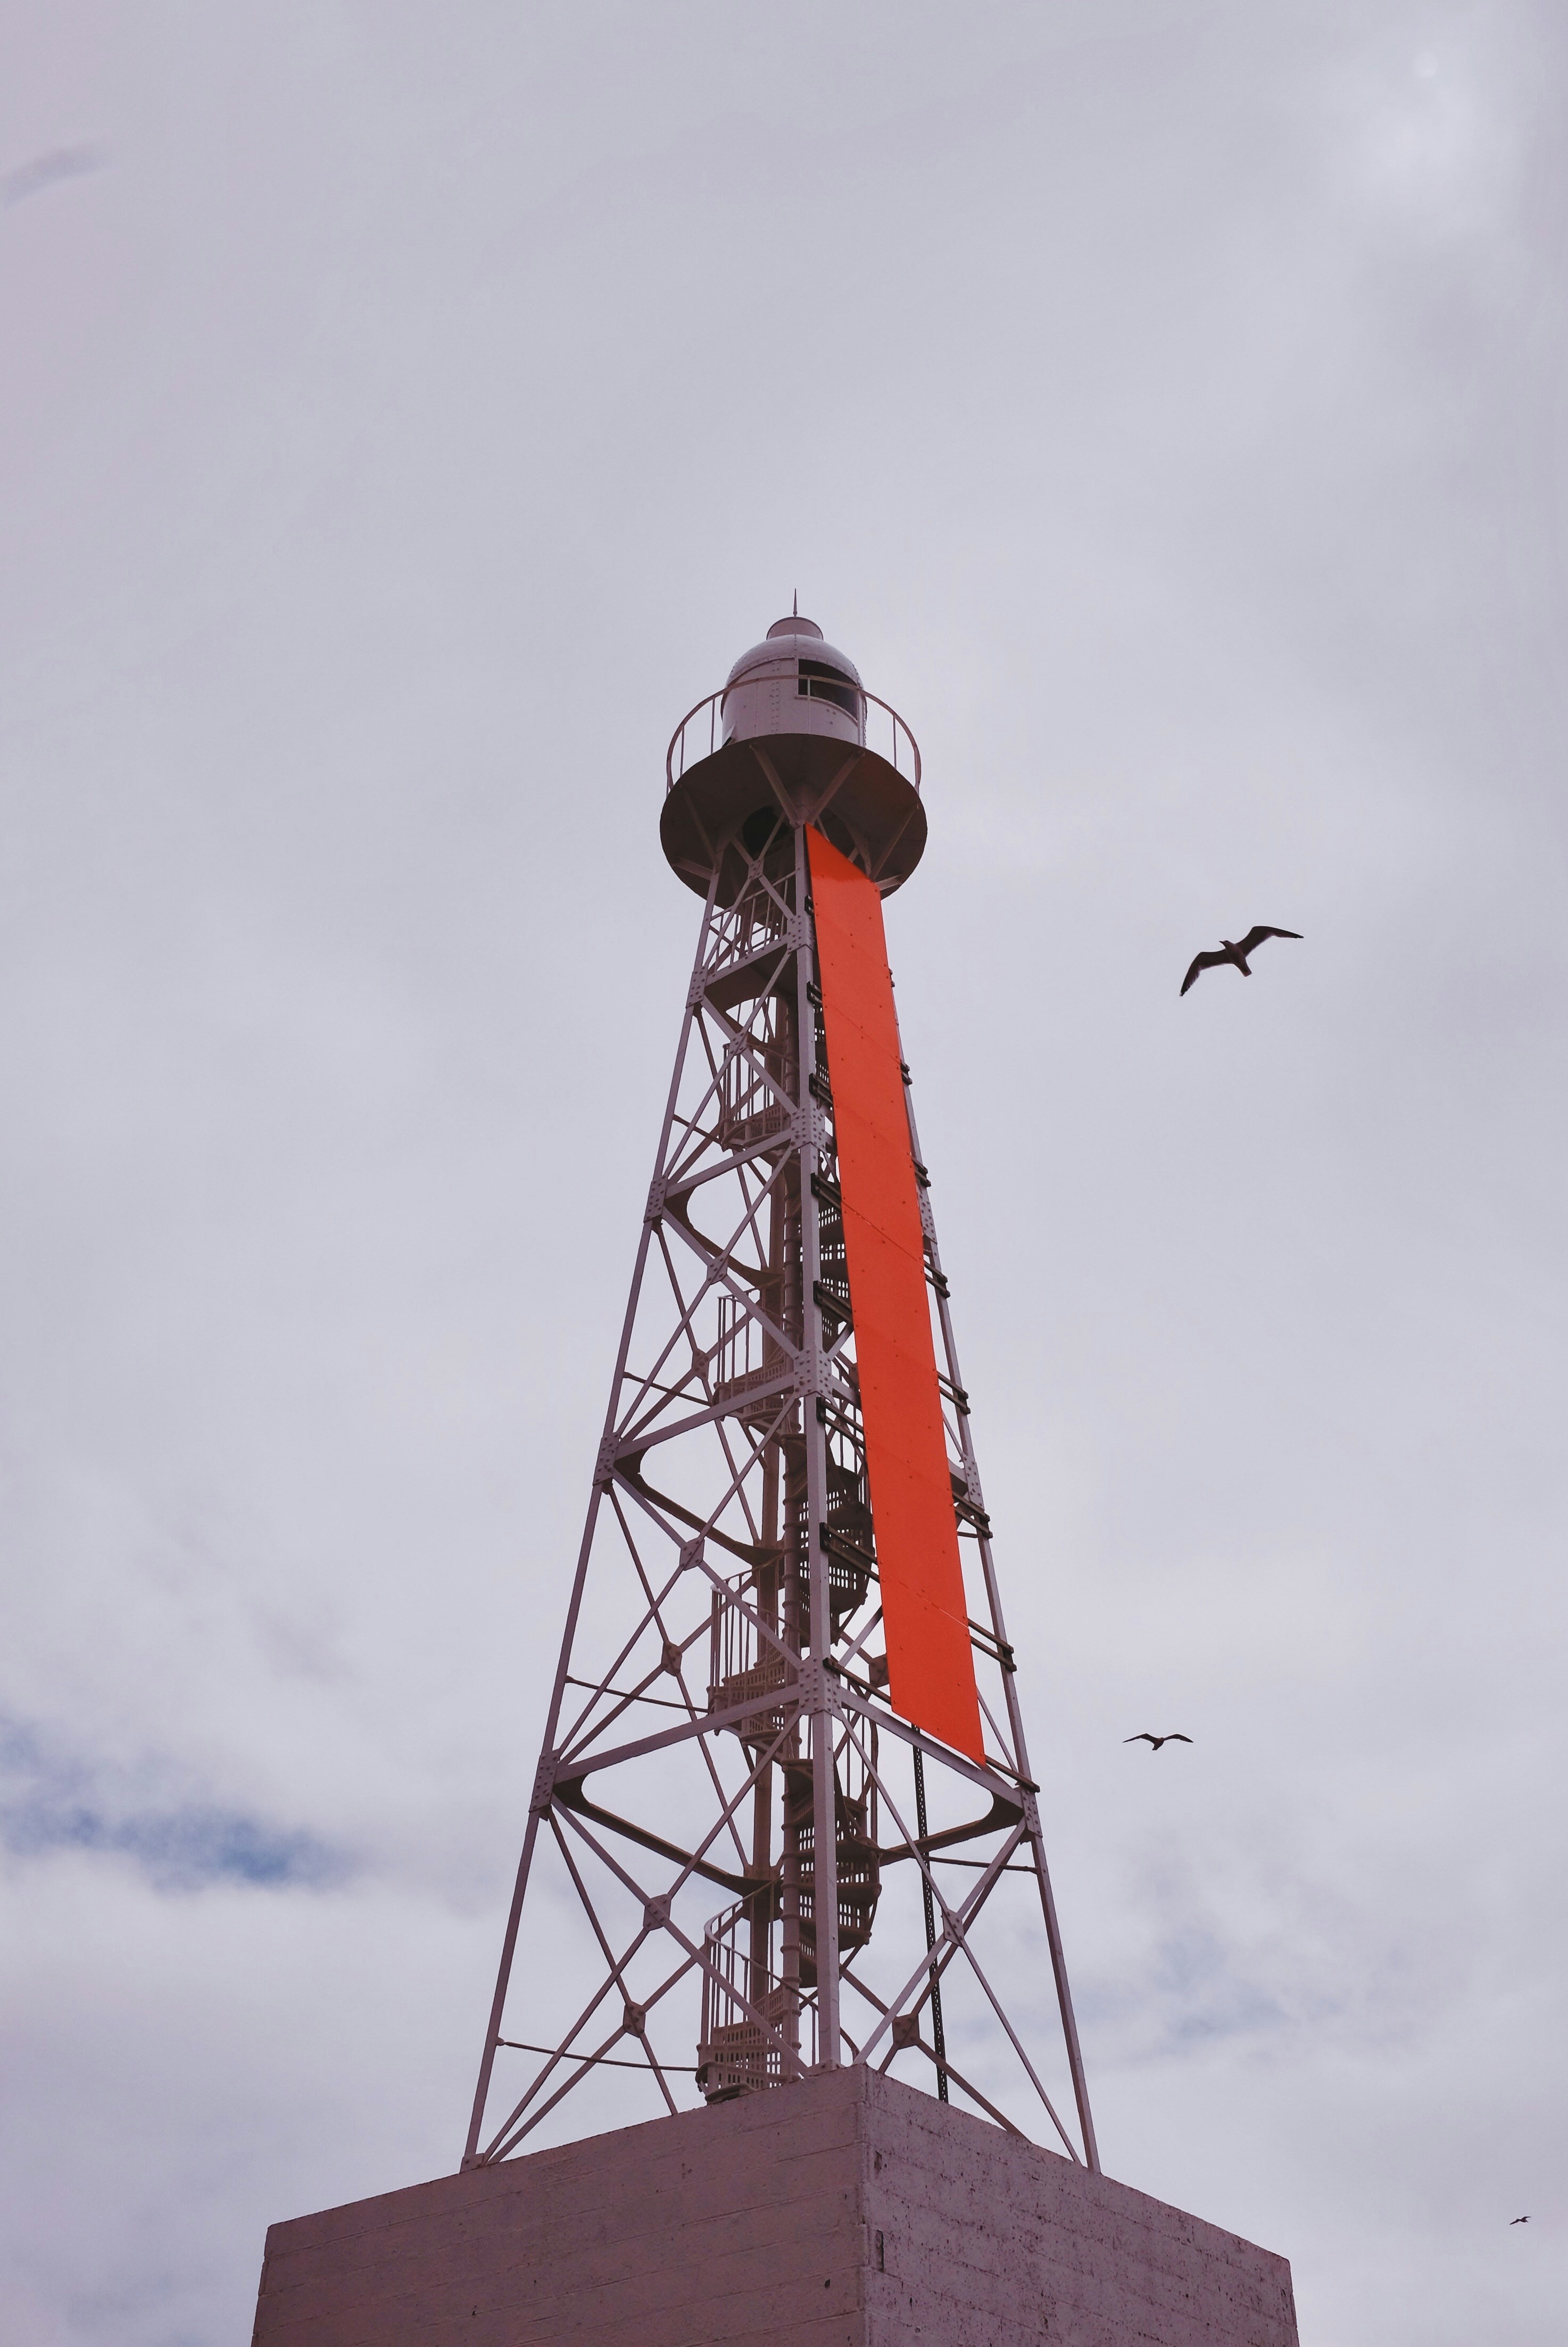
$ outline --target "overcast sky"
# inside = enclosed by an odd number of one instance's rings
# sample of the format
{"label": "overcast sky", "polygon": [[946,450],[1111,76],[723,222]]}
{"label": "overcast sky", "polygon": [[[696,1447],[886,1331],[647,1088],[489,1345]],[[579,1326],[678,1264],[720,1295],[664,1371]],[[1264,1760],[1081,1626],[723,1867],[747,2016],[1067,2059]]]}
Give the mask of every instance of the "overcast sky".
{"label": "overcast sky", "polygon": [[[0,0],[0,1481],[6,2129],[0,2200],[5,2337],[17,2347],[217,2347],[247,2335],[267,2221],[447,2171],[456,2160],[698,917],[656,840],[668,733],[798,594],[922,743],[931,844],[887,928],[1107,2168],[1291,2257],[1307,2347],[1556,2347],[1568,2286],[1563,1986],[1565,732],[1568,18],[1552,2],[733,5],[296,0],[124,8]],[[1177,999],[1191,953],[1257,920],[1306,933]],[[1180,1727],[1196,1740],[1153,1758],[1126,1734]]]}

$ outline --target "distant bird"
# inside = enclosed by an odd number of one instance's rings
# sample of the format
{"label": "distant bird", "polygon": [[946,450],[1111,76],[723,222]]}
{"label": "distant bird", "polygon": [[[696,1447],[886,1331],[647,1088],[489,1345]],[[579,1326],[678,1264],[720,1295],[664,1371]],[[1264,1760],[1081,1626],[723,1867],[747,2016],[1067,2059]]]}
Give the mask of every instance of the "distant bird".
{"label": "distant bird", "polygon": [[1170,1732],[1164,1735],[1156,1736],[1147,1730],[1122,1740],[1127,1744],[1140,1740],[1148,1741],[1154,1751],[1160,1749],[1164,1742],[1174,1740],[1192,1744],[1193,1738],[1179,1732]]}
{"label": "distant bird", "polygon": [[95,172],[102,167],[104,157],[94,148],[60,149],[44,153],[0,176],[0,209],[10,209],[60,181]]}
{"label": "distant bird", "polygon": [[1247,958],[1262,942],[1271,938],[1300,939],[1302,934],[1269,926],[1254,926],[1241,941],[1222,940],[1222,951],[1197,954],[1188,969],[1180,990],[1184,996],[1204,969],[1228,964],[1237,968],[1245,977],[1251,975]]}
{"label": "distant bird", "polygon": [[1514,2225],[1526,2224],[1531,2220],[1528,2215],[1522,2215],[1511,2221],[1511,2227]]}

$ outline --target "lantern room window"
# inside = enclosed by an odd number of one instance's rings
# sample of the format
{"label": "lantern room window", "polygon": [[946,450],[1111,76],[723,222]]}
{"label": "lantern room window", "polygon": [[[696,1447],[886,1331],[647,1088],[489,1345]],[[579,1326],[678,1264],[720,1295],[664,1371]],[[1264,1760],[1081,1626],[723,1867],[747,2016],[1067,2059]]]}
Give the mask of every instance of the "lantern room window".
{"label": "lantern room window", "polygon": [[803,658],[798,662],[798,696],[824,699],[837,706],[858,724],[860,718],[860,695],[854,679],[844,671],[829,663]]}

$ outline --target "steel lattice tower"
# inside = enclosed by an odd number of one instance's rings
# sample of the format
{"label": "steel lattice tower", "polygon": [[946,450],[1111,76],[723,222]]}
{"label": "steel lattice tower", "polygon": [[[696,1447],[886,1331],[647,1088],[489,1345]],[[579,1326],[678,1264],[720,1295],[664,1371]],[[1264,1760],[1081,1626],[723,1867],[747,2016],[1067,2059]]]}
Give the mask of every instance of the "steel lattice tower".
{"label": "steel lattice tower", "polygon": [[[702,922],[477,2084],[465,2168],[505,2160],[579,2083],[603,2068],[675,2112],[678,2083],[721,2101],[845,2063],[908,2064],[1019,2133],[954,2061],[948,2034],[979,2021],[1004,2038],[1068,2153],[1097,2172],[1098,2156],[985,1506],[887,968],[880,902],[911,874],[926,845],[918,753],[907,729],[808,620],[782,620],[675,732],[661,834],[672,869],[703,901]],[[1079,2130],[1063,2124],[987,1969],[986,1928],[1012,1897],[1038,1897]],[[581,1917],[569,2005],[548,2020],[548,1988],[563,1975],[562,1901]],[[1001,1887],[1027,1872],[1033,1894]]]}

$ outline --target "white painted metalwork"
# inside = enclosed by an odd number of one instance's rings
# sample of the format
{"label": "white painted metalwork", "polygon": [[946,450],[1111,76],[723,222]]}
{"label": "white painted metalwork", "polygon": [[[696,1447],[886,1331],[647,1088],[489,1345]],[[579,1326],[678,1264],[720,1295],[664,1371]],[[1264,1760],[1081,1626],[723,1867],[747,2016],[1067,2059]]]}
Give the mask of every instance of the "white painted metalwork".
{"label": "white painted metalwork", "polygon": [[[705,777],[671,756],[671,780],[690,774],[702,821],[666,850],[690,885],[708,862],[706,898],[485,2045],[465,2165],[506,2158],[585,2080],[629,2066],[674,2110],[674,2083],[692,2075],[710,2099],[762,2091],[810,2067],[918,2054],[990,2118],[1015,2127],[951,2059],[978,2028],[1006,2044],[1071,2157],[1099,2163],[1022,1721],[1018,1660],[1009,1642],[928,1193],[921,1191],[933,1333],[987,1739],[983,1766],[943,1747],[891,1712],[880,1635],[873,1494],[867,1488],[806,861],[805,825],[832,823],[874,877],[909,821],[907,783],[855,793],[856,749],[836,764],[764,738]],[[1079,2131],[1069,2130],[982,1964],[979,1942],[1005,1878],[1035,1880]],[[528,2074],[501,2085],[497,2059],[543,2045]],[[560,1935],[568,1911],[579,1915],[580,1973],[564,1964]],[[546,1974],[574,1980],[574,2001],[548,2015]],[[969,1864],[951,1901],[942,1889],[948,1858],[962,1848]],[[526,1953],[525,1919],[551,1944],[550,1966]]]}

